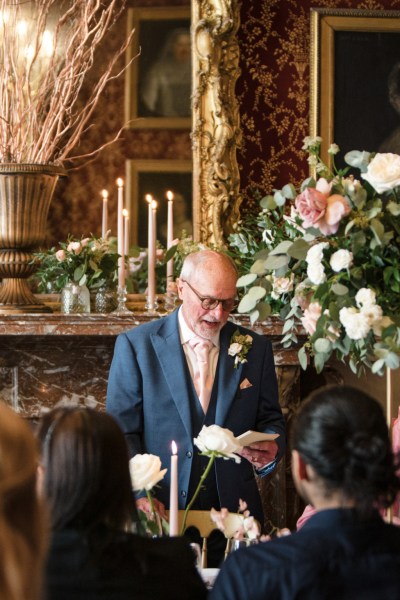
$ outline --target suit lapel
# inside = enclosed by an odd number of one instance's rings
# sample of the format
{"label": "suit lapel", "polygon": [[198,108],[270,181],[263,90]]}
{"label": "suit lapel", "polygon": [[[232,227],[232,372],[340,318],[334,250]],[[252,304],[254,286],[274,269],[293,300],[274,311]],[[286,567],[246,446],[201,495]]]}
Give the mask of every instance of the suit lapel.
{"label": "suit lapel", "polygon": [[[192,438],[192,428],[190,406],[191,400],[191,396],[186,359],[181,343],[177,317],[177,311],[165,319],[157,334],[151,334],[151,340],[159,361],[171,395],[173,399],[189,437]],[[183,384],[186,381],[188,385]]]}
{"label": "suit lapel", "polygon": [[228,351],[230,343],[230,338],[234,330],[228,323],[221,331],[220,338],[220,350],[218,364],[217,397],[216,416],[215,421],[217,425],[225,426],[225,422],[228,412],[233,401],[240,381],[243,366],[240,363],[236,369],[234,367],[234,357],[229,356]]}

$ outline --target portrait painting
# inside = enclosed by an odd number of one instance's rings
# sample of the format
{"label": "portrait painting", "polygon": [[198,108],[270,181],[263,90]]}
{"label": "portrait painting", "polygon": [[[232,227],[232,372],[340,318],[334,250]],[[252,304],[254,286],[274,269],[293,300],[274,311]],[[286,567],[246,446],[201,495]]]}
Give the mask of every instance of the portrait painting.
{"label": "portrait painting", "polygon": [[400,152],[400,11],[387,11],[339,10],[331,12],[327,9],[315,9],[313,17],[312,38],[314,57],[312,75],[312,134],[323,137],[322,152],[323,158],[327,159],[327,151],[331,143],[336,143],[341,150],[335,160],[338,167],[345,166],[343,158],[348,151],[355,150],[374,152]]}
{"label": "portrait painting", "polygon": [[133,160],[128,162],[127,171],[127,195],[130,200],[132,218],[131,223],[131,233],[133,244],[146,248],[148,243],[147,233],[148,229],[148,204],[145,197],[150,194],[157,203],[157,225],[156,238],[165,248],[167,244],[167,210],[168,206],[167,191],[173,192],[173,238],[182,238],[183,231],[187,236],[193,234],[192,183],[192,166],[191,161],[177,160]]}
{"label": "portrait painting", "polygon": [[137,8],[128,10],[128,26],[135,29],[134,39],[128,51],[128,59],[135,57],[128,70],[126,82],[126,115],[130,128],[151,127],[191,127],[191,83],[192,79],[190,23],[190,9],[186,7],[157,8]]}

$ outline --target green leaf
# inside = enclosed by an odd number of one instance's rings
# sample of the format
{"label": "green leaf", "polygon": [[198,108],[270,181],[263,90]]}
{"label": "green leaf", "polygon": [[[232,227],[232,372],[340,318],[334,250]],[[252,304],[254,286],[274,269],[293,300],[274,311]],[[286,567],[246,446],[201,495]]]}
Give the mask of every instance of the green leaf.
{"label": "green leaf", "polygon": [[267,209],[271,211],[275,209],[277,205],[272,195],[267,195],[260,201],[260,205],[263,209]]}
{"label": "green leaf", "polygon": [[287,254],[288,249],[291,247],[292,243],[290,240],[286,240],[288,241],[283,241],[278,244],[274,249],[270,251],[269,255]]}
{"label": "green leaf", "polygon": [[261,322],[264,321],[271,315],[272,311],[271,305],[265,302],[259,302],[256,306],[256,308],[259,314],[258,318]]}
{"label": "green leaf", "polygon": [[386,358],[385,363],[387,368],[394,370],[399,368],[400,364],[398,355],[393,352],[390,352]]}
{"label": "green leaf", "polygon": [[254,262],[250,269],[250,273],[255,275],[257,276],[261,276],[265,274],[266,272],[265,261],[261,259],[259,259]]}
{"label": "green leaf", "polygon": [[327,354],[331,351],[331,343],[328,339],[324,338],[319,338],[315,341],[314,346],[315,352]]}
{"label": "green leaf", "polygon": [[75,281],[80,281],[84,274],[86,270],[86,265],[84,264],[82,264],[78,266],[74,271],[73,277]]}
{"label": "green leaf", "polygon": [[266,295],[266,291],[264,287],[259,286],[255,286],[251,288],[250,288],[247,294],[250,298],[254,299],[257,301],[261,299]]}
{"label": "green leaf", "polygon": [[349,289],[344,285],[339,283],[334,283],[331,288],[334,294],[338,296],[343,296],[349,293]]}
{"label": "green leaf", "polygon": [[238,278],[237,284],[236,284],[238,288],[246,287],[252,284],[257,278],[257,274],[253,273],[248,273]]}
{"label": "green leaf", "polygon": [[264,261],[264,266],[266,270],[273,270],[281,268],[284,268],[288,266],[289,260],[288,256],[286,255],[278,254],[280,255],[273,256],[269,256],[265,262]]}
{"label": "green leaf", "polygon": [[253,298],[247,294],[241,299],[237,309],[239,313],[250,313],[255,307],[257,303],[257,299]]}
{"label": "green leaf", "polygon": [[304,346],[298,351],[298,355],[299,363],[302,369],[305,370],[307,369],[308,363],[307,355],[305,347]]}
{"label": "green leaf", "polygon": [[310,247],[308,243],[302,238],[298,238],[290,245],[287,252],[289,256],[298,260],[305,260],[308,251]]}
{"label": "green leaf", "polygon": [[296,190],[293,184],[290,183],[285,185],[282,189],[282,193],[286,199],[292,200],[296,198],[297,194]]}
{"label": "green leaf", "polygon": [[276,191],[274,194],[274,200],[276,204],[278,207],[283,206],[284,206],[286,202],[286,198],[285,197],[282,193],[281,191]]}

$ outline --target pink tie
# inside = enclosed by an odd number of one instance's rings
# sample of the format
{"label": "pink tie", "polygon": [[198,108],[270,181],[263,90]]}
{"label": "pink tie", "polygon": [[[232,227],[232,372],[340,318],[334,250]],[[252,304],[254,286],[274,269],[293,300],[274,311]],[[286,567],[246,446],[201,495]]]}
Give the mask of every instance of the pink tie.
{"label": "pink tie", "polygon": [[194,374],[194,385],[204,412],[206,414],[209,404],[212,390],[213,380],[209,370],[209,353],[214,344],[210,341],[199,337],[194,337],[189,342],[190,347],[193,349],[197,359],[197,368]]}

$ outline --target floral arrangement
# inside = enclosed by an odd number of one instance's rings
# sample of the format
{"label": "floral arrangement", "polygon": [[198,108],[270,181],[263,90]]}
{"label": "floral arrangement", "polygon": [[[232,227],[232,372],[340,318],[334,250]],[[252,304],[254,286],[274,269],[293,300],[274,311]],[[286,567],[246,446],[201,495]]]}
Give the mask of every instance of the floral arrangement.
{"label": "floral arrangement", "polygon": [[235,357],[234,368],[236,368],[239,364],[248,362],[246,357],[252,345],[253,339],[249,334],[244,335],[240,334],[239,330],[236,330],[232,336],[230,345],[228,351],[228,355]]}
{"label": "floral arrangement", "polygon": [[77,239],[69,236],[66,242],[61,242],[58,247],[54,247],[44,252],[38,252],[34,254],[34,260],[40,265],[35,275],[39,282],[39,289],[45,293],[50,288],[55,291],[59,291],[70,281],[86,286],[90,289],[96,289],[105,285],[114,286],[117,280],[118,262],[118,256],[114,244],[108,237],[100,238],[93,236]]}
{"label": "floral arrangement", "polygon": [[[249,222],[244,222],[229,239],[231,252],[239,264],[243,260],[245,270],[237,283],[242,295],[237,312],[249,314],[252,322],[264,320],[271,315],[278,315],[283,321],[283,347],[298,343],[298,334],[305,331],[307,339],[299,352],[300,365],[306,369],[309,358],[313,359],[316,370],[320,372],[333,354],[342,361],[347,360],[353,372],[360,374],[366,368],[382,375],[384,368],[399,368],[400,340],[400,244],[400,155],[351,151],[344,157],[348,167],[336,169],[334,158],[339,149],[334,143],[330,146],[331,168],[320,159],[321,138],[306,137],[303,148],[309,152],[309,162],[316,175],[304,181],[298,191],[291,183],[260,200],[261,212]],[[355,169],[359,177],[352,174]]]}

